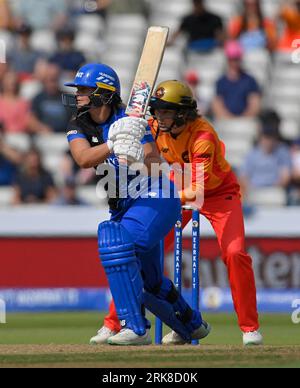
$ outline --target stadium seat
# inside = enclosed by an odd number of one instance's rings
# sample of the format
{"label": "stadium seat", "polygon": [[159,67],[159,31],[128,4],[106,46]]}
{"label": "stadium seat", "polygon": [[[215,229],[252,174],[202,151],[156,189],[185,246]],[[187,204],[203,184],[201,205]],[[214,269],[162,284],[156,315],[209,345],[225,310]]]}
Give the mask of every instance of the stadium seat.
{"label": "stadium seat", "polygon": [[150,25],[159,25],[163,26],[166,25],[166,18],[167,16],[168,20],[167,26],[169,27],[170,31],[171,34],[177,30],[179,25],[179,21],[177,17],[175,18],[168,18],[168,15],[162,14],[152,14],[150,17],[149,21]]}
{"label": "stadium seat", "polygon": [[57,154],[59,153],[54,154],[46,153],[48,154],[43,154],[43,163],[46,169],[47,170],[52,174],[55,181],[55,182],[60,183],[61,181],[60,166],[62,159],[62,154]]}
{"label": "stadium seat", "polygon": [[77,189],[77,193],[79,197],[88,203],[94,205],[98,206],[102,204],[107,201],[106,196],[106,192],[102,188],[97,186],[97,188],[94,186],[82,186]]}
{"label": "stadium seat", "polygon": [[211,103],[215,95],[215,85],[204,84],[200,83],[199,88],[198,86],[197,91],[199,98],[206,102]]}
{"label": "stadium seat", "polygon": [[76,21],[77,26],[77,30],[85,32],[95,36],[96,37],[98,37],[104,34],[106,28],[105,23],[102,17],[95,15],[90,14],[88,15],[79,15]]}
{"label": "stadium seat", "polygon": [[105,49],[104,41],[103,43],[102,39],[97,38],[92,34],[85,32],[79,32],[76,36],[74,43],[74,47],[78,50],[82,52],[86,57],[87,61],[94,62],[98,62],[102,56],[103,53]]}
{"label": "stadium seat", "polygon": [[300,86],[300,76],[299,65],[291,64],[291,60],[290,58],[290,63],[287,65],[274,66],[272,73],[272,81],[274,82],[274,86],[280,86],[288,84]]}
{"label": "stadium seat", "polygon": [[288,140],[295,140],[299,138],[300,138],[300,121],[289,119],[284,119],[286,120],[282,120],[280,131],[283,137]]}
{"label": "stadium seat", "polygon": [[176,15],[177,17],[181,17],[191,12],[192,9],[191,2],[179,0],[151,0],[151,1],[150,5],[152,14],[155,13],[159,14],[171,12],[173,14],[171,15]]}
{"label": "stadium seat", "polygon": [[41,135],[36,137],[35,139],[35,143],[38,149],[44,154],[62,154],[68,150],[68,143],[65,134],[52,134],[50,135]]}
{"label": "stadium seat", "polygon": [[0,207],[6,207],[12,203],[13,197],[13,188],[11,187],[6,187],[2,186],[4,187],[0,187]]}
{"label": "stadium seat", "polygon": [[44,52],[50,54],[52,54],[57,48],[55,36],[53,31],[51,30],[34,30],[32,34],[30,42],[33,49]]}
{"label": "stadium seat", "polygon": [[12,33],[9,32],[5,30],[0,29],[0,39],[1,49],[0,56],[1,54],[0,60],[1,58],[0,63],[3,62],[3,63],[6,62],[7,56],[9,52],[13,49],[14,43],[14,39]]}
{"label": "stadium seat", "polygon": [[270,75],[270,58],[269,53],[265,50],[252,50],[247,52],[246,52],[244,56],[243,63],[245,70],[254,77],[261,86],[264,87],[269,79]]}
{"label": "stadium seat", "polygon": [[113,67],[119,67],[123,65],[124,67],[128,68],[137,67],[138,61],[138,57],[137,55],[133,55],[131,51],[125,50],[127,51],[122,51],[121,56],[119,51],[115,50],[107,50],[103,55],[103,62]]}
{"label": "stadium seat", "polygon": [[229,140],[232,139],[242,138],[247,140],[248,142],[252,143],[255,138],[256,138],[258,131],[259,126],[258,121],[254,119],[250,119],[242,118],[241,119],[237,118],[232,120],[228,119],[229,120],[219,120],[214,122],[216,130],[221,137]]}
{"label": "stadium seat", "polygon": [[107,35],[115,34],[116,39],[121,36],[125,34],[126,35],[137,36],[139,37],[145,32],[146,22],[145,18],[141,15],[137,14],[113,14],[108,18],[107,25]]}
{"label": "stadium seat", "polygon": [[249,195],[248,200],[250,204],[258,206],[263,206],[276,207],[285,206],[287,203],[287,196],[285,190],[281,188],[273,187],[269,187],[271,188],[266,188],[256,189],[250,192]]}
{"label": "stadium seat", "polygon": [[17,134],[11,133],[13,134],[6,134],[5,137],[5,142],[12,147],[20,151],[25,152],[29,149],[32,143],[31,140],[30,136],[26,134],[22,134],[16,133]]}
{"label": "stadium seat", "polygon": [[24,81],[20,86],[20,96],[28,100],[31,100],[39,94],[42,90],[42,84],[37,80],[27,80],[29,81]]}
{"label": "stadium seat", "polygon": [[221,138],[225,145],[225,156],[227,160],[231,163],[234,168],[240,168],[246,157],[252,147],[252,143],[248,139],[244,139],[243,137],[232,139],[234,138],[226,139],[222,137]]}
{"label": "stadium seat", "polygon": [[191,52],[188,54],[187,63],[188,61],[188,66],[193,67],[198,67],[199,70],[201,67],[205,68],[212,67],[216,68],[220,70],[224,70],[225,69],[226,61],[223,50],[217,49],[207,54],[203,54]]}
{"label": "stadium seat", "polygon": [[131,52],[133,56],[135,56],[138,58],[141,49],[144,42],[145,34],[137,36],[124,34],[118,37],[112,34],[106,36],[106,48],[108,52],[112,50],[113,51],[118,52],[120,53],[120,57],[122,56],[122,52],[127,51]]}
{"label": "stadium seat", "polygon": [[226,159],[235,170],[238,170],[242,165],[245,159],[245,155],[240,153],[234,153],[226,152]]}
{"label": "stadium seat", "polygon": [[270,91],[270,98],[281,99],[285,100],[285,101],[289,99],[295,101],[293,100],[298,100],[300,103],[300,98],[299,87],[296,83],[296,85],[290,84],[284,84],[284,83],[280,85],[276,83],[274,86],[271,86]]}
{"label": "stadium seat", "polygon": [[286,101],[283,99],[279,100],[276,100],[269,106],[274,108],[278,112],[282,119],[289,119],[300,120],[300,115],[299,102],[297,101]]}
{"label": "stadium seat", "polygon": [[291,65],[291,53],[289,52],[276,52],[274,55],[274,62],[275,66],[286,65]]}
{"label": "stadium seat", "polygon": [[185,15],[189,14],[192,8],[191,6],[191,2],[187,1],[177,0],[156,0],[151,2],[151,14],[150,21],[152,25],[166,25],[166,20],[168,21],[167,24],[171,30],[171,32],[177,28],[180,21]]}
{"label": "stadium seat", "polygon": [[164,54],[162,65],[166,67],[174,69],[175,67],[178,71],[182,71],[184,63],[181,49],[176,46],[171,46],[173,47],[167,47]]}
{"label": "stadium seat", "polygon": [[181,78],[181,75],[179,71],[175,68],[169,68],[166,66],[162,65],[162,66],[159,73],[157,81],[157,84],[166,80],[177,80]]}
{"label": "stadium seat", "polygon": [[278,14],[281,0],[262,0],[262,10],[264,15],[269,18],[275,19]]}
{"label": "stadium seat", "polygon": [[208,10],[220,16],[226,20],[228,20],[234,15],[238,12],[237,4],[236,0],[225,0],[227,1],[221,0],[216,0],[212,1],[210,0],[206,0],[206,6]]}

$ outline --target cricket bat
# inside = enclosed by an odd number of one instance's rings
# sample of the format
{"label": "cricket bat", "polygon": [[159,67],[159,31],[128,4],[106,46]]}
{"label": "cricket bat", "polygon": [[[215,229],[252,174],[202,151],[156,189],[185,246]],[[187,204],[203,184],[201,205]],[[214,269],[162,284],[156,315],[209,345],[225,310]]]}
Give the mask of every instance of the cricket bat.
{"label": "cricket bat", "polygon": [[[140,118],[145,117],[148,107],[153,91],[161,65],[168,37],[169,31],[169,27],[153,26],[148,29],[148,31],[144,46],[129,98],[125,113],[129,116],[140,117]],[[124,156],[119,155],[119,163],[124,165],[131,162]]]}
{"label": "cricket bat", "polygon": [[126,114],[130,116],[141,117],[145,116],[150,101],[160,68],[162,61],[168,37],[169,31],[169,27],[153,26],[148,29],[148,31],[144,46],[129,98],[126,110]]}

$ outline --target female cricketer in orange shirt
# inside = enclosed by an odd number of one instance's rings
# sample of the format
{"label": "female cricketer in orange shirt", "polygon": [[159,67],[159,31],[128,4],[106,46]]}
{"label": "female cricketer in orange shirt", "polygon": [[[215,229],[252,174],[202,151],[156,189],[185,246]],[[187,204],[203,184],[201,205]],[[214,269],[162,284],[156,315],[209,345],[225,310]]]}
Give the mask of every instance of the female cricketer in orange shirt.
{"label": "female cricketer in orange shirt", "polygon": [[[195,195],[195,189],[204,192],[204,203],[200,210],[201,214],[209,220],[216,234],[221,249],[223,261],[227,267],[232,296],[240,327],[243,333],[243,345],[260,345],[263,341],[259,328],[256,295],[256,289],[251,257],[245,251],[245,234],[240,192],[240,188],[234,173],[225,158],[224,146],[213,127],[203,118],[199,116],[192,92],[187,85],[178,81],[167,81],[160,84],[157,88],[150,104],[153,117],[149,123],[158,148],[165,160],[170,164],[178,163],[182,166],[186,163],[192,163],[192,176],[195,177],[196,164],[202,164],[204,171],[204,187],[196,187],[200,183],[195,181],[190,188],[184,188],[180,193],[182,203],[193,202]],[[97,336],[90,339],[92,343],[106,343],[105,337],[112,335],[120,329],[120,325],[115,310],[113,302],[110,307],[110,313],[105,319],[103,328],[99,330]],[[172,332],[163,338],[163,344],[178,344],[183,342],[176,332]],[[183,213],[183,227],[190,221],[190,213]],[[166,239],[166,247],[172,246],[173,242],[172,232]]]}

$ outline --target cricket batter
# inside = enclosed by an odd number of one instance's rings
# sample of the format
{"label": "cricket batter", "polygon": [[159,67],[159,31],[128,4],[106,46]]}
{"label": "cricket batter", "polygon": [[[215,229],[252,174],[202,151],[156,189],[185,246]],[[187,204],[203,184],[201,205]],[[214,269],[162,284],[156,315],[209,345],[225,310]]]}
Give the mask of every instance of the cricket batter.
{"label": "cricket batter", "polygon": [[88,64],[79,69],[74,81],[65,85],[77,88],[77,95],[65,94],[63,100],[65,105],[77,108],[77,112],[69,124],[67,135],[72,155],[79,166],[83,168],[96,167],[105,163],[109,166],[108,172],[114,170],[111,180],[117,191],[109,199],[111,219],[99,225],[98,232],[99,254],[109,282],[116,309],[116,313],[121,323],[120,331],[108,339],[110,345],[146,345],[151,344],[150,323],[145,316],[145,306],[182,337],[187,342],[207,336],[210,330],[209,325],[203,321],[200,313],[191,309],[170,280],[163,276],[160,264],[160,242],[170,231],[180,212],[181,207],[175,186],[171,183],[172,193],[171,197],[166,198],[162,182],[162,177],[158,176],[153,182],[147,174],[140,179],[140,191],[137,195],[132,188],[135,175],[126,175],[127,196],[120,196],[119,181],[122,168],[128,170],[128,165],[119,163],[119,157],[126,158],[132,162],[142,162],[150,166],[152,162],[160,160],[147,121],[143,119],[126,117],[120,94],[120,83],[116,72],[105,64]]}
{"label": "cricket batter", "polygon": [[[204,165],[204,187],[198,187],[199,191],[204,189],[204,204],[199,211],[209,220],[215,231],[221,249],[223,261],[227,267],[234,305],[238,318],[239,325],[242,331],[244,345],[260,345],[263,341],[262,335],[258,332],[259,327],[256,296],[256,289],[251,257],[245,251],[245,234],[240,192],[240,188],[231,167],[225,158],[224,146],[214,129],[203,117],[199,116],[192,92],[187,85],[178,81],[167,81],[160,84],[157,88],[150,104],[153,117],[150,121],[152,133],[159,151],[169,164],[178,163],[182,165],[187,162],[192,163],[193,167],[200,163]],[[106,336],[119,330],[119,325],[112,302],[109,315],[105,318],[104,325],[92,340],[98,343],[104,343]],[[173,331],[163,338],[163,344],[181,344],[185,342],[178,332]],[[191,186],[181,191],[180,195],[182,204],[193,201],[195,193]],[[166,246],[171,246],[173,242],[173,232],[166,238]],[[183,227],[190,221],[190,214],[184,214]]]}

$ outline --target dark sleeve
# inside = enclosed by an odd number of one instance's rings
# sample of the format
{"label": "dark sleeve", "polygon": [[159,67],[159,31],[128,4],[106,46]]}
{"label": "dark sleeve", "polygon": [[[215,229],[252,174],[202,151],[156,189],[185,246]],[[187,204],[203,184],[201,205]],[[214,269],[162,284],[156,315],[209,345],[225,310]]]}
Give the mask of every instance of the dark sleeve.
{"label": "dark sleeve", "polygon": [[181,21],[181,23],[179,29],[179,30],[183,32],[188,32],[190,29],[190,20],[189,16],[184,17]]}
{"label": "dark sleeve", "polygon": [[252,76],[249,76],[248,83],[248,89],[249,93],[258,93],[260,94],[261,92],[257,82]]}
{"label": "dark sleeve", "polygon": [[40,119],[41,117],[41,113],[40,106],[42,98],[42,96],[41,95],[37,95],[32,101],[31,105],[31,109],[34,114]]}
{"label": "dark sleeve", "polygon": [[67,138],[68,142],[70,142],[76,139],[87,139],[81,127],[78,125],[77,120],[76,118],[72,118],[68,125],[67,130]]}
{"label": "dark sleeve", "polygon": [[53,187],[54,189],[55,185],[52,175],[48,172],[45,172],[45,173],[44,177],[43,182],[45,189],[47,189],[51,187],[51,188]]}
{"label": "dark sleeve", "polygon": [[216,84],[216,92],[217,96],[223,96],[224,94],[224,79],[222,78],[218,80]]}
{"label": "dark sleeve", "polygon": [[20,186],[21,179],[20,175],[20,171],[18,169],[17,172],[16,172],[12,181],[12,184],[16,186]]}
{"label": "dark sleeve", "polygon": [[215,18],[215,23],[216,29],[222,30],[223,28],[223,21],[221,17],[217,16]]}

